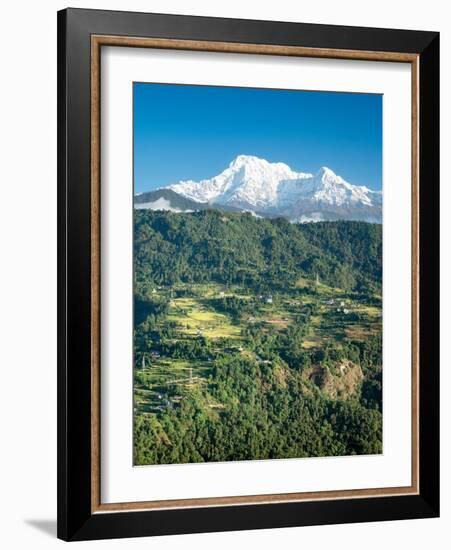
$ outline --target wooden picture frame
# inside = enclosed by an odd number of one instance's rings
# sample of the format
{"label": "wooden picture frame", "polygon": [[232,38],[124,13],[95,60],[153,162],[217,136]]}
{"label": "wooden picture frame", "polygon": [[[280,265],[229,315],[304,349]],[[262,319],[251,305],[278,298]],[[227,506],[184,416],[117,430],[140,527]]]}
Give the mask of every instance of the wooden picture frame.
{"label": "wooden picture frame", "polygon": [[[58,378],[58,537],[67,540],[78,540],[353,522],[432,517],[439,514],[439,298],[438,294],[439,222],[439,34],[431,32],[363,28],[75,9],[58,12],[58,263],[59,267]],[[100,321],[100,51],[103,46],[151,48],[358,60],[408,62],[412,68],[412,357],[412,486],[308,493],[294,493],[110,504],[102,504],[100,497]]]}

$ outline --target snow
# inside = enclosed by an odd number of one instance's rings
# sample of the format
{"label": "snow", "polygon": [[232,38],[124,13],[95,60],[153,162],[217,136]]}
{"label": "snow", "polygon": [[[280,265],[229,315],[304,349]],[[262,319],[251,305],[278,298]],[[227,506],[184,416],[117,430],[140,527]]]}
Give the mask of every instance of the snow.
{"label": "snow", "polygon": [[[352,185],[326,166],[321,167],[315,174],[298,172],[283,162],[271,162],[255,156],[239,155],[219,174],[209,179],[204,179],[200,181],[186,180],[167,186],[171,190],[191,200],[201,203],[233,206],[242,210],[271,215],[283,215],[292,220],[317,221],[324,218],[320,211],[341,213],[345,219],[347,212],[353,212],[353,216],[371,221],[381,219],[382,193],[370,190],[367,186]],[[160,199],[154,203],[154,209],[169,209],[177,212],[169,204],[160,204]],[[141,209],[147,207],[140,204]]]}
{"label": "snow", "polygon": [[151,202],[143,203],[138,203],[134,205],[135,209],[141,209],[160,210],[169,211],[178,213],[183,212],[192,212],[192,210],[182,210],[178,208],[172,207],[171,202],[163,197],[161,197],[155,201]]}
{"label": "snow", "polygon": [[305,182],[305,185],[301,191],[299,198],[303,198],[318,203],[337,206],[353,205],[374,206],[372,199],[374,192],[363,186],[352,185],[344,180],[341,176],[336,175],[332,170],[326,167],[322,167],[312,178]]}
{"label": "snow", "polygon": [[198,182],[190,181],[182,181],[168,187],[174,191],[192,200],[204,203],[228,204],[234,206],[255,208],[273,206],[277,205],[278,195],[278,188],[281,182],[288,180],[300,180],[311,177],[311,174],[298,173],[294,171],[287,165],[283,163],[272,163],[254,156],[240,155],[230,163],[229,167],[215,177]]}

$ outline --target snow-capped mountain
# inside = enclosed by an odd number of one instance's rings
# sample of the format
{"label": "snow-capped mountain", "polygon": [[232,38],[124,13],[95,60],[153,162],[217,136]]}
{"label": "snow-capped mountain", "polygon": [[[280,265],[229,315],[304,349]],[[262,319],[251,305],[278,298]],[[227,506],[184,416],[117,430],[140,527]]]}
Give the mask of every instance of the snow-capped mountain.
{"label": "snow-capped mountain", "polygon": [[322,167],[314,176],[303,182],[303,186],[298,186],[295,200],[284,208],[280,213],[292,220],[299,221],[313,221],[338,219],[359,220],[377,223],[381,223],[382,215],[382,193],[373,191],[364,186],[352,185],[326,167]]}
{"label": "snow-capped mountain", "polygon": [[221,173],[211,179],[202,180],[199,182],[185,181],[169,186],[173,191],[198,202],[225,204],[251,210],[260,209],[266,210],[277,205],[278,199],[278,190],[281,182],[311,178],[311,174],[298,173],[291,170],[289,166],[283,163],[270,163],[266,160],[251,156],[240,155]]}
{"label": "snow-capped mountain", "polygon": [[[191,180],[179,182],[162,189],[135,197],[135,207],[142,208],[181,210],[177,197],[186,201],[191,210],[220,207],[222,209],[249,211],[269,217],[282,216],[297,222],[345,219],[350,220],[359,220],[380,223],[382,218],[382,193],[371,190],[364,186],[352,185],[326,167],[322,167],[316,174],[295,172],[285,163],[272,163],[254,156],[239,155],[220,175],[197,182]],[[165,204],[171,198],[168,208],[162,207],[161,194],[164,190],[166,197]]]}

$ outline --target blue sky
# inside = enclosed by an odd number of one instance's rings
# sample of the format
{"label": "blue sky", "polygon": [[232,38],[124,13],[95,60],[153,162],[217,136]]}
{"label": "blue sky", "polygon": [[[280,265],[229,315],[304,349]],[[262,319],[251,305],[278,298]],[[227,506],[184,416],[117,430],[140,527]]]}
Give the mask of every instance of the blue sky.
{"label": "blue sky", "polygon": [[286,162],[293,170],[315,173],[321,166],[327,166],[351,183],[381,189],[382,180],[382,95],[324,92],[318,92],[162,84],[134,83],[134,171],[135,193],[147,191],[185,179],[199,180],[217,175],[239,154],[254,155],[275,162]]}

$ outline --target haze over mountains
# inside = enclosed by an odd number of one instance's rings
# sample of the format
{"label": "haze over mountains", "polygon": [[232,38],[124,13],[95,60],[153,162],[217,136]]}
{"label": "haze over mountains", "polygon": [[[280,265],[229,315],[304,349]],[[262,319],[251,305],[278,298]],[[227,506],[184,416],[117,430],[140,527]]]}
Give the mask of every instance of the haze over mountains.
{"label": "haze over mountains", "polygon": [[228,211],[247,211],[263,217],[285,217],[294,222],[346,220],[364,221],[374,223],[382,223],[382,193],[363,186],[353,185],[347,182],[327,167],[323,167],[315,174],[294,171],[285,163],[272,163],[254,156],[240,155],[234,159],[224,171],[210,179],[205,179],[198,182],[190,180],[183,181],[152,191],[134,196],[135,209],[169,210],[176,212],[188,212],[216,208]]}

